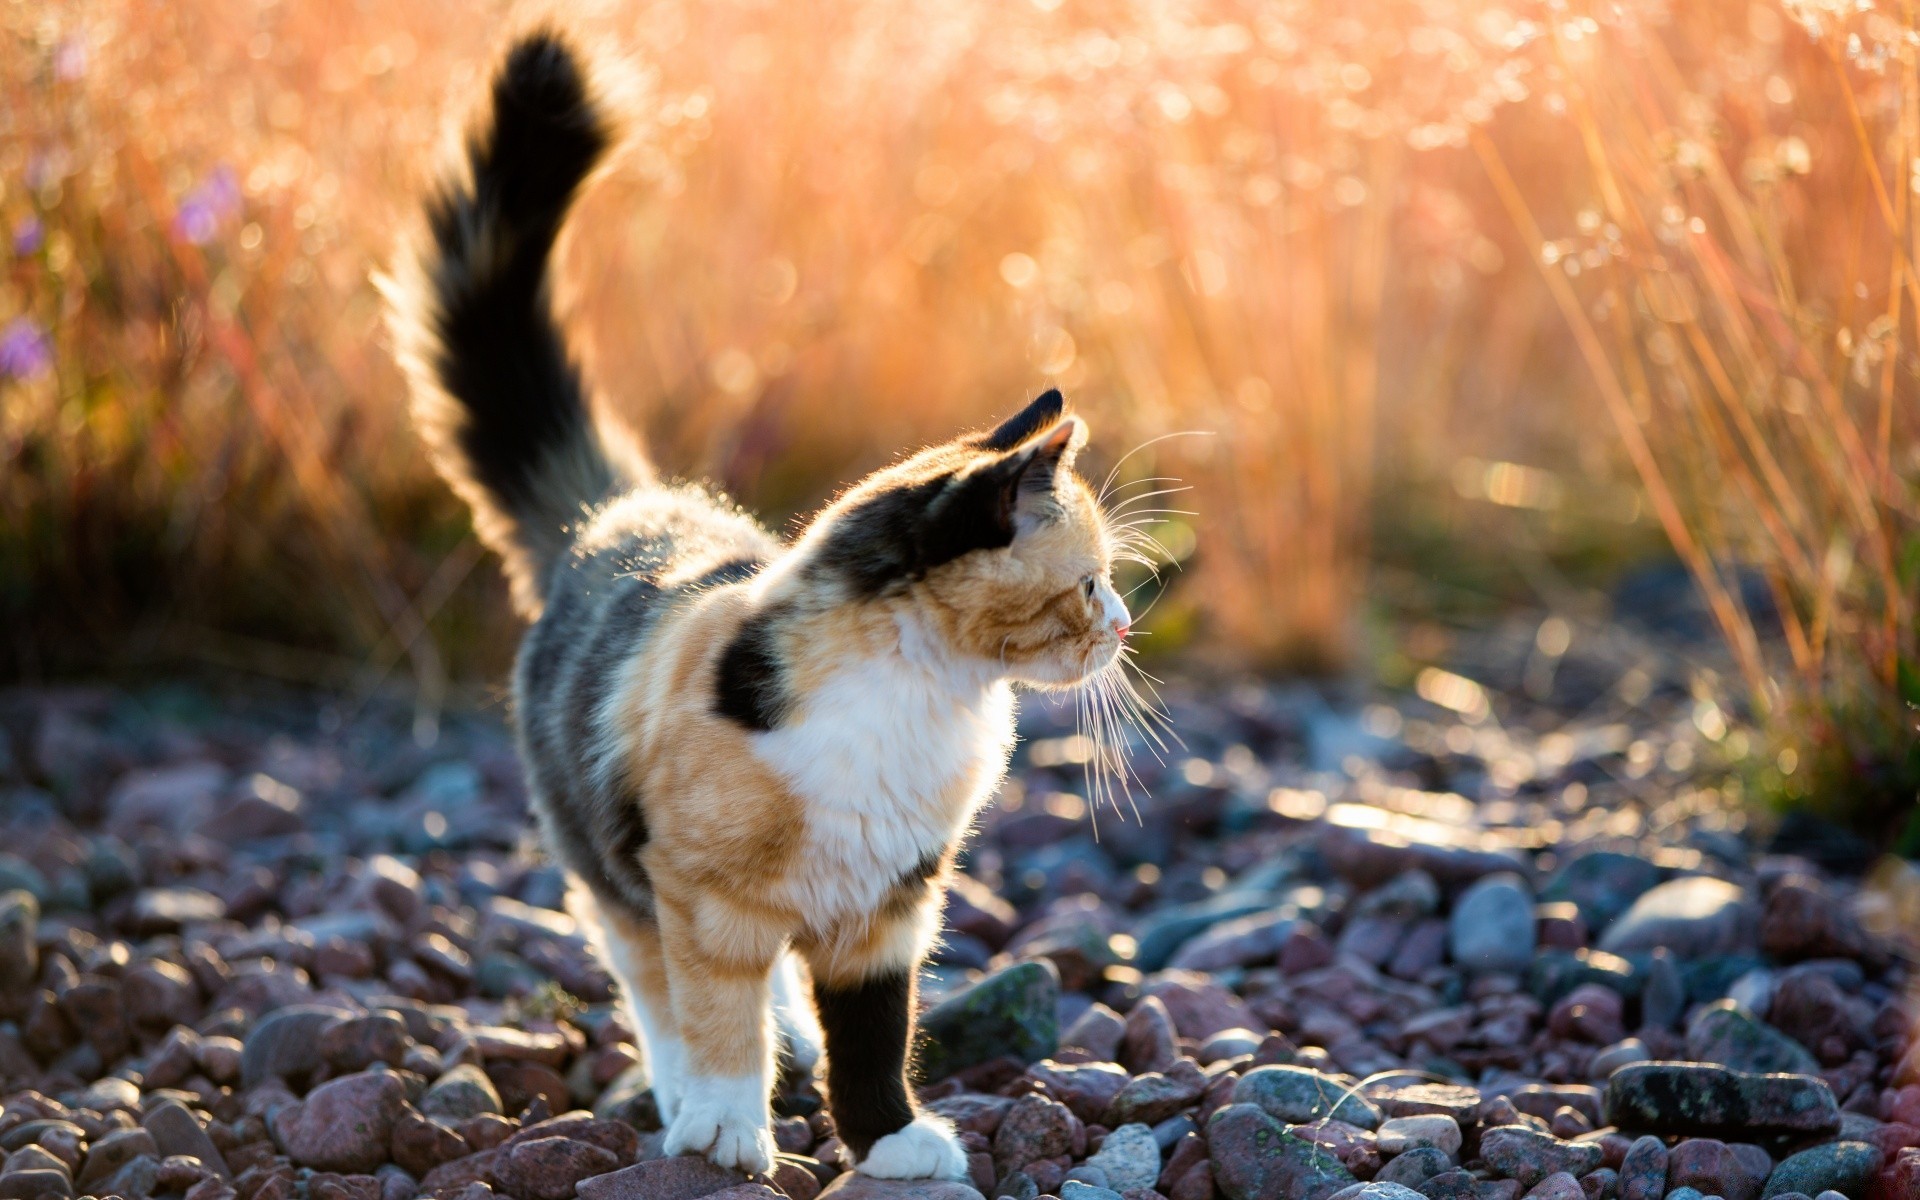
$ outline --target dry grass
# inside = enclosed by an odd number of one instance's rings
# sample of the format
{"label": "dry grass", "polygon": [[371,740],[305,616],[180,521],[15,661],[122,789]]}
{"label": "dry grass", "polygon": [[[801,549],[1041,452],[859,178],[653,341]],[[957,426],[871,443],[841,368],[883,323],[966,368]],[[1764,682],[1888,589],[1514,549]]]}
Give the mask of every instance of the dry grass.
{"label": "dry grass", "polygon": [[[1911,336],[1920,307],[1913,195],[1920,186],[1920,76],[1916,76],[1913,6],[1792,5],[1788,8],[1688,6],[1668,29],[1629,20],[1554,25],[1553,48],[1565,74],[1570,122],[1587,154],[1594,200],[1573,218],[1537,216],[1491,138],[1476,142],[1509,207],[1532,240],[1661,523],[1698,582],[1775,742],[1757,780],[1765,790],[1920,843],[1914,800],[1920,777],[1914,710],[1920,703],[1920,649],[1914,614],[1920,595],[1920,406]],[[1733,572],[1745,565],[1765,572],[1776,612],[1758,617],[1743,606]],[[1538,229],[1550,220],[1559,236],[1544,242]]]}
{"label": "dry grass", "polygon": [[[1169,435],[1119,465],[1134,493],[1176,474],[1194,489],[1140,504],[1175,509],[1160,537],[1185,567],[1150,626],[1221,661],[1341,664],[1353,657],[1377,512],[1436,513],[1463,495],[1568,516],[1630,466],[1654,515],[1703,581],[1759,706],[1808,728],[1902,730],[1898,663],[1913,661],[1915,430],[1910,162],[1919,133],[1906,9],[1823,18],[1817,38],[1774,0],[1499,9],[1452,0],[1105,2],[632,3],[568,11],[587,42],[630,63],[634,140],[563,248],[563,297],[609,408],[642,427],[668,469],[713,478],[764,512],[804,513],[838,481],[1060,383],[1093,420],[1106,455]],[[31,0],[0,8],[0,215],[17,242],[1,278],[1,591],[12,671],[207,657],[370,685],[400,665],[428,692],[496,670],[512,637],[489,572],[407,433],[368,278],[407,221],[445,129],[512,23],[442,0],[366,5]],[[1785,615],[1782,661],[1722,581],[1737,563],[1765,569]],[[1502,553],[1507,526],[1452,522],[1454,557]]]}

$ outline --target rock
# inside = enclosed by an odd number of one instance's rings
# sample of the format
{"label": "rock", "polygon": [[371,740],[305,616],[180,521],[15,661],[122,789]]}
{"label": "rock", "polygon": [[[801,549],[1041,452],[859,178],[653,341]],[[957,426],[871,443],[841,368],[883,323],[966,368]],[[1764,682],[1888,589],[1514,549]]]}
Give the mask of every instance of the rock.
{"label": "rock", "polygon": [[1575,858],[1559,869],[1541,890],[1540,899],[1545,902],[1571,902],[1577,906],[1589,929],[1602,931],[1641,896],[1660,882],[1660,871],[1651,862],[1637,856],[1608,851],[1593,851]]}
{"label": "rock", "polygon": [[152,828],[178,834],[200,827],[211,814],[219,795],[226,790],[229,776],[225,768],[213,762],[194,762],[158,768],[129,771],[117,780],[107,797],[107,820],[110,827],[124,836],[137,829]]}
{"label": "rock", "polygon": [[919,1017],[919,1029],[924,1038],[919,1063],[924,1077],[929,1083],[1006,1054],[1031,1063],[1054,1053],[1057,1043],[1058,974],[1049,962],[1020,962],[996,972],[964,991],[942,1002]]}
{"label": "rock", "polygon": [[1576,986],[1555,1004],[1548,1016],[1548,1028],[1555,1036],[1600,1045],[1609,1045],[1621,1041],[1625,1037],[1624,1016],[1624,1000],[1612,989],[1595,983],[1586,983]]}
{"label": "rock", "polygon": [[1292,1124],[1300,1124],[1328,1117],[1365,1129],[1376,1128],[1382,1119],[1379,1109],[1341,1081],[1305,1067],[1273,1065],[1255,1068],[1241,1077],[1232,1094],[1233,1104],[1253,1104],[1279,1120]]}
{"label": "rock", "polygon": [[1626,1038],[1603,1049],[1591,1059],[1588,1074],[1596,1080],[1605,1080],[1618,1068],[1632,1063],[1651,1061],[1653,1057],[1645,1042],[1638,1038]]}
{"label": "rock", "polygon": [[1276,958],[1299,921],[1298,917],[1279,910],[1253,913],[1218,924],[1183,944],[1167,963],[1170,968],[1210,971],[1269,962]]}
{"label": "rock", "polygon": [[1449,1170],[1454,1164],[1450,1155],[1435,1146],[1418,1146],[1395,1154],[1375,1175],[1375,1179],[1399,1183],[1405,1186],[1417,1188],[1426,1181]]}
{"label": "rock", "polygon": [[511,1144],[505,1160],[496,1170],[500,1181],[511,1195],[537,1200],[566,1200],[574,1195],[576,1185],[586,1179],[611,1172],[620,1167],[622,1161],[614,1152],[590,1142],[559,1136],[548,1136]]}
{"label": "rock", "polygon": [[1287,1132],[1283,1125],[1258,1106],[1234,1103],[1219,1109],[1208,1122],[1207,1135],[1213,1176],[1221,1192],[1231,1200],[1325,1200],[1356,1180],[1333,1155]]}
{"label": "rock", "polygon": [[38,975],[39,965],[37,938],[39,903],[32,894],[22,889],[0,892],[0,995],[23,992]]}
{"label": "rock", "polygon": [[153,1136],[144,1128],[114,1130],[94,1143],[88,1151],[84,1166],[74,1182],[83,1190],[112,1176],[133,1159],[142,1155],[158,1159],[159,1151]]}
{"label": "rock", "polygon": [[226,905],[217,896],[194,887],[145,888],[136,895],[127,922],[135,932],[146,935],[177,932],[189,925],[218,921],[226,915]]}
{"label": "rock", "polygon": [[1599,948],[1613,954],[1629,954],[1663,948],[1684,959],[1732,954],[1751,949],[1757,941],[1758,911],[1744,890],[1734,884],[1707,876],[1691,876],[1664,883],[1644,893],[1600,935]]}
{"label": "rock", "polygon": [[1709,1138],[1693,1138],[1680,1141],[1670,1150],[1667,1177],[1669,1187],[1693,1186],[1705,1194],[1719,1195],[1725,1200],[1755,1200],[1767,1178],[1766,1169],[1755,1171],[1723,1142]]}
{"label": "rock", "polygon": [[1736,1070],[1757,1073],[1816,1074],[1819,1069],[1819,1061],[1798,1043],[1764,1023],[1733,1001],[1727,1000],[1700,1009],[1689,1022],[1686,1037],[1688,1053],[1696,1061],[1721,1064]]}
{"label": "rock", "polygon": [[1451,1117],[1440,1115],[1419,1115],[1388,1119],[1381,1123],[1377,1131],[1377,1143],[1382,1154],[1394,1156],[1419,1147],[1436,1147],[1448,1156],[1458,1155],[1462,1144],[1462,1134],[1459,1126]]}
{"label": "rock", "polygon": [[1113,1127],[1135,1122],[1153,1126],[1199,1100],[1206,1089],[1208,1080],[1191,1060],[1183,1058],[1175,1061],[1165,1073],[1147,1073],[1131,1079],[1114,1096],[1105,1111],[1102,1123]]}
{"label": "rock", "polygon": [[1687,1002],[1686,984],[1678,963],[1672,954],[1660,948],[1651,955],[1642,992],[1642,1021],[1644,1027],[1655,1030],[1672,1029],[1684,1014]]}
{"label": "rock", "polygon": [[1578,1179],[1566,1172],[1558,1172],[1542,1180],[1527,1193],[1527,1200],[1586,1200],[1586,1195]]}
{"label": "rock", "polygon": [[1164,1006],[1179,1037],[1201,1040],[1227,1029],[1247,1027],[1257,1022],[1241,1000],[1230,991],[1204,976],[1189,972],[1168,971],[1150,980],[1143,989],[1144,995],[1159,1000]]}
{"label": "rock", "polygon": [[1351,1185],[1337,1193],[1329,1200],[1423,1200],[1420,1193],[1396,1182],[1375,1180],[1369,1182]]}
{"label": "rock", "polygon": [[1131,1123],[1114,1128],[1107,1135],[1098,1152],[1087,1159],[1086,1165],[1098,1168],[1104,1172],[1111,1187],[1118,1191],[1153,1187],[1161,1171],[1160,1149],[1152,1130],[1147,1124]]}
{"label": "rock", "polygon": [[1516,854],[1489,847],[1479,835],[1437,822],[1393,814],[1378,827],[1352,827],[1330,822],[1321,827],[1320,849],[1327,862],[1340,876],[1361,885],[1378,884],[1409,870],[1421,869],[1443,884],[1465,883],[1492,873],[1510,872],[1523,865]]}
{"label": "rock", "polygon": [[1171,1066],[1177,1055],[1173,1022],[1164,1004],[1157,997],[1147,996],[1138,1001],[1127,1015],[1120,1052],[1120,1062],[1135,1072],[1149,1072],[1162,1071]]}
{"label": "rock", "polygon": [[1448,1116],[1463,1125],[1472,1121],[1483,1099],[1477,1089],[1455,1084],[1419,1083],[1410,1085],[1390,1086],[1373,1085],[1365,1094],[1388,1118],[1433,1114]]}
{"label": "rock", "polygon": [[122,977],[121,998],[126,1017],[138,1028],[152,1032],[159,1032],[177,1025],[189,1024],[199,1016],[200,1004],[198,990],[192,976],[183,968],[165,960],[149,959],[133,964]]}
{"label": "rock", "polygon": [[580,1181],[575,1187],[579,1200],[696,1200],[747,1182],[741,1174],[715,1165],[698,1156],[685,1155],[639,1162],[634,1165]]}
{"label": "rock", "polygon": [[258,1021],[245,1039],[240,1064],[243,1087],[252,1089],[272,1077],[279,1077],[297,1086],[321,1065],[321,1033],[343,1017],[343,1013],[335,1009],[304,1005],[285,1007],[269,1013]]}
{"label": "rock", "polygon": [[1745,1137],[1756,1135],[1828,1133],[1838,1128],[1841,1116],[1831,1090],[1824,1080],[1805,1075],[1751,1074],[1699,1063],[1652,1062],[1626,1065],[1611,1075],[1605,1092],[1604,1113],[1606,1122],[1626,1130],[1670,1134]]}
{"label": "rock", "polygon": [[1806,876],[1791,876],[1777,883],[1769,892],[1759,926],[1760,945],[1767,955],[1782,963],[1790,963],[1815,958],[1865,959],[1875,957],[1871,939],[1840,900],[1817,880]]}
{"label": "rock", "polygon": [[461,1064],[448,1070],[426,1090],[420,1104],[422,1113],[458,1121],[485,1113],[503,1113],[503,1105],[498,1091],[485,1072],[474,1064]]}
{"label": "rock", "polygon": [[1060,1185],[1059,1194],[1062,1200],[1121,1200],[1121,1194],[1108,1187],[1094,1184],[1076,1179],[1068,1178]]}
{"label": "rock", "polygon": [[1067,1152],[1071,1144],[1074,1117],[1064,1105],[1035,1093],[1017,1099],[1002,1119],[994,1138],[993,1149],[996,1169],[1003,1174],[1038,1160]]}
{"label": "rock", "polygon": [[395,1162],[416,1176],[423,1176],[442,1165],[464,1157],[475,1149],[462,1134],[440,1122],[414,1111],[403,1111],[395,1122],[390,1141],[391,1154]]}
{"label": "rock", "polygon": [[1063,1046],[1079,1047],[1103,1061],[1116,1061],[1126,1026],[1124,1020],[1109,1007],[1096,1002],[1072,1024],[1060,1039]]}
{"label": "rock", "polygon": [[1872,1045],[1872,1007],[1849,996],[1831,976],[1801,966],[1782,973],[1767,1013],[1768,1023],[1812,1051],[1824,1062],[1842,1062],[1851,1051]]}
{"label": "rock", "polygon": [[962,1094],[936,1100],[927,1106],[928,1110],[953,1122],[960,1131],[990,1138],[996,1131],[1014,1100],[1008,1097],[973,1094]]}
{"label": "rock", "polygon": [[[901,1181],[876,1179],[858,1172],[848,1172],[839,1176],[820,1193],[820,1200],[982,1200],[982,1193],[967,1184],[940,1180],[921,1180]],[[683,1197],[636,1197],[635,1200],[683,1200]],[[588,1197],[583,1194],[583,1200],[602,1200],[602,1197]]]}
{"label": "rock", "polygon": [[1157,971],[1163,968],[1184,945],[1217,924],[1269,911],[1269,905],[1264,899],[1226,892],[1212,898],[1192,904],[1165,908],[1145,916],[1134,930],[1137,945],[1133,964],[1143,971]]}
{"label": "rock", "polygon": [[1480,1157],[1499,1175],[1519,1182],[1523,1188],[1531,1188],[1550,1175],[1565,1172],[1577,1178],[1603,1165],[1604,1153],[1600,1145],[1589,1142],[1564,1142],[1526,1126],[1508,1125],[1487,1130],[1480,1136]]}
{"label": "rock", "polygon": [[1774,1169],[1762,1192],[1763,1200],[1773,1200],[1784,1193],[1798,1191],[1811,1195],[1830,1189],[1854,1198],[1863,1197],[1883,1162],[1883,1156],[1877,1147],[1865,1142],[1841,1141],[1818,1145],[1789,1156]]}
{"label": "rock", "polygon": [[1629,1148],[1619,1168],[1619,1186],[1620,1200],[1663,1200],[1667,1188],[1669,1152],[1663,1140],[1657,1136],[1647,1135],[1636,1139]]}
{"label": "rock", "polygon": [[1487,876],[1472,885],[1456,901],[1448,921],[1449,949],[1454,962],[1467,971],[1524,974],[1532,959],[1536,938],[1532,897],[1523,879],[1516,873],[1504,872]]}
{"label": "rock", "polygon": [[398,1066],[412,1042],[404,1022],[393,1012],[378,1012],[342,1020],[321,1029],[318,1048],[321,1058],[336,1071],[351,1072],[363,1070],[377,1062]]}
{"label": "rock", "polygon": [[1028,1069],[1028,1077],[1046,1085],[1047,1093],[1064,1104],[1085,1122],[1103,1122],[1111,1126],[1122,1122],[1104,1120],[1107,1109],[1117,1095],[1131,1083],[1125,1070],[1111,1063],[1102,1062],[1073,1065],[1043,1060]]}
{"label": "rock", "polygon": [[225,1159],[200,1123],[183,1104],[171,1099],[149,1105],[141,1124],[153,1138],[159,1154],[163,1156],[185,1155],[195,1157],[222,1179],[231,1180],[233,1176]]}
{"label": "rock", "polygon": [[74,1195],[73,1184],[65,1172],[49,1169],[21,1169],[0,1173],[0,1200],[66,1200]]}
{"label": "rock", "polygon": [[[1417,1187],[1417,1191],[1428,1200],[1476,1200],[1480,1193],[1476,1189],[1476,1179],[1464,1169],[1454,1168],[1431,1177]],[[1513,1185],[1516,1192],[1518,1185]]]}
{"label": "rock", "polygon": [[275,1136],[296,1164],[346,1173],[369,1173],[386,1160],[389,1141],[396,1120],[406,1106],[405,1086],[392,1074],[355,1074],[332,1080],[314,1089],[305,1100],[274,1115]]}

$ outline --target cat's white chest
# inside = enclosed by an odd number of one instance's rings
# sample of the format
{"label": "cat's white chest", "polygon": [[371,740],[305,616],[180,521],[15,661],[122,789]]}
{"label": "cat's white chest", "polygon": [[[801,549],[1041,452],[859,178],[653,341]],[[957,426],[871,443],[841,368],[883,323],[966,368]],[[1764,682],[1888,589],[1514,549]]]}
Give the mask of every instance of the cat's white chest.
{"label": "cat's white chest", "polygon": [[954,842],[1001,777],[1013,742],[1014,702],[1010,687],[1000,680],[967,686],[893,658],[855,663],[832,675],[805,700],[793,723],[754,738],[755,753],[776,770],[805,804],[807,858],[793,875],[794,900],[815,917],[840,917],[872,911],[905,873]]}

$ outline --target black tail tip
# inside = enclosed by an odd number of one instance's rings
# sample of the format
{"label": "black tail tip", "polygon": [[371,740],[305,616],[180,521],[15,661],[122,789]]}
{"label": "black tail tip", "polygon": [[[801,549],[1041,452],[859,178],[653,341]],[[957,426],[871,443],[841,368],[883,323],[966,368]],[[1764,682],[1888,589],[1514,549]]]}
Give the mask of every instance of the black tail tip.
{"label": "black tail tip", "polygon": [[524,35],[511,46],[492,82],[492,129],[473,154],[477,184],[494,189],[508,215],[531,215],[563,208],[578,185],[593,168],[611,143],[611,133],[591,94],[582,58],[565,36],[550,28]]}

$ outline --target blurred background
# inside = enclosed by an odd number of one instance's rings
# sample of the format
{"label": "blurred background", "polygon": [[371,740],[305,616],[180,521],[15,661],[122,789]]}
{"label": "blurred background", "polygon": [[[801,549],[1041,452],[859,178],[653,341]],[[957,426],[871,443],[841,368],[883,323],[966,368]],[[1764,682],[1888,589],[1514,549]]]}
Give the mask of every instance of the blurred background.
{"label": "blurred background", "polygon": [[[1693,641],[1680,695],[1720,769],[1761,795],[1920,845],[1915,602],[1920,592],[1920,408],[1915,407],[1920,99],[1914,14],[1904,5],[1728,0],[1475,4],[1433,0],[1001,0],[633,1],[567,7],[583,42],[629,65],[632,139],[562,242],[560,299],[607,412],[640,429],[666,471],[711,480],[781,528],[903,449],[988,423],[1050,384],[1064,388],[1096,433],[1090,467],[1155,508],[1168,567],[1135,592],[1149,669],[1199,679],[1298,673],[1472,710],[1473,654],[1512,665],[1517,690],[1620,621],[1684,627]],[[444,0],[11,0],[0,22],[0,681],[32,683],[232,671],[358,694],[399,687],[430,708],[495,698],[518,636],[497,574],[410,432],[374,285],[520,8]]]}

